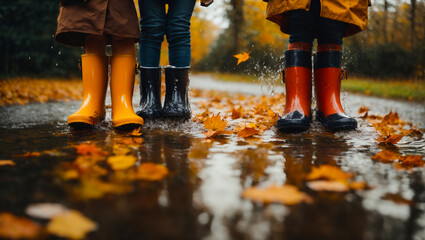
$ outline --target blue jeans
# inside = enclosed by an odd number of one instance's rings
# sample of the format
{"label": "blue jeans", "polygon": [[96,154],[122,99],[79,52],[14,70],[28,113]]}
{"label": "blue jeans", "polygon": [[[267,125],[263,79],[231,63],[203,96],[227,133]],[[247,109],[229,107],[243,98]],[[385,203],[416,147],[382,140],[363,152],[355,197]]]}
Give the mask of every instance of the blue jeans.
{"label": "blue jeans", "polygon": [[[163,0],[139,0],[141,31],[140,54],[140,66],[145,67],[159,67],[160,59],[161,45],[166,35],[169,46],[169,64],[176,67],[189,67],[191,58],[190,27],[190,21],[196,0],[173,0],[167,1]],[[166,5],[168,1],[168,13],[166,11]]]}
{"label": "blue jeans", "polygon": [[343,41],[342,40],[346,27],[346,23],[330,19],[320,17],[320,0],[311,0],[311,5],[309,11],[301,10],[294,10],[289,13],[290,23],[289,28],[290,34],[289,43],[300,42],[306,42],[312,44],[315,37],[317,37],[318,44],[329,44],[329,43],[342,45]]}

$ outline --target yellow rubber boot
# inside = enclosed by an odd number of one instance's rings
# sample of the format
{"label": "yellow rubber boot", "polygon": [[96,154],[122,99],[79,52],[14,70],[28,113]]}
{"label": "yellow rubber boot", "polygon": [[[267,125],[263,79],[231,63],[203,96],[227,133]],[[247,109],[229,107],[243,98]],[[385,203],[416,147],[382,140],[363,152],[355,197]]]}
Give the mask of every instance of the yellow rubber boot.
{"label": "yellow rubber boot", "polygon": [[83,90],[83,101],[81,106],[78,111],[68,117],[68,125],[76,129],[91,128],[100,121],[104,120],[105,116],[105,99],[107,87],[107,65],[106,56],[95,54],[82,54],[82,68]]}
{"label": "yellow rubber boot", "polygon": [[111,89],[112,111],[112,117],[113,127],[121,131],[130,131],[144,124],[144,119],[136,115],[133,109],[132,100],[134,86],[135,74],[135,57],[131,55],[114,55],[111,59]]}

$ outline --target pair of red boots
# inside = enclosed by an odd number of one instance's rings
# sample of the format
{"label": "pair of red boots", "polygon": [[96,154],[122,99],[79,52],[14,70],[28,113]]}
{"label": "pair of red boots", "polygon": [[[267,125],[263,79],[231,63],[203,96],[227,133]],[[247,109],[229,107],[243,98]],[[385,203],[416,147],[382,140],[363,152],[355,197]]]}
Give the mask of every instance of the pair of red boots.
{"label": "pair of red boots", "polygon": [[[290,133],[302,132],[309,129],[312,118],[311,106],[312,88],[312,72],[311,45],[307,43],[291,43],[285,53],[285,74],[284,78],[286,91],[286,103],[283,116],[277,122],[277,127],[281,132]],[[342,75],[341,67],[342,51],[342,46],[337,44],[323,44],[318,46],[317,53],[314,57],[314,82],[316,102],[316,117],[323,125],[327,129],[331,131],[351,130],[357,128],[357,121],[353,118],[345,114],[340,101],[340,90]]]}

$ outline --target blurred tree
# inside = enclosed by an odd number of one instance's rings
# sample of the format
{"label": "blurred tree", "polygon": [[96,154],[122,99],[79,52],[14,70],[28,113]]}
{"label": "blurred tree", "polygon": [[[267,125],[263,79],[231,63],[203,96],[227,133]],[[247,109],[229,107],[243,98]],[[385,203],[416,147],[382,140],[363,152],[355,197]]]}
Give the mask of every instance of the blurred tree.
{"label": "blurred tree", "polygon": [[4,77],[23,76],[68,76],[78,74],[78,61],[81,50],[77,48],[70,48],[58,45],[54,40],[54,36],[56,28],[59,5],[58,1],[47,1],[37,0],[33,1],[21,0],[1,0],[0,7],[0,76]]}

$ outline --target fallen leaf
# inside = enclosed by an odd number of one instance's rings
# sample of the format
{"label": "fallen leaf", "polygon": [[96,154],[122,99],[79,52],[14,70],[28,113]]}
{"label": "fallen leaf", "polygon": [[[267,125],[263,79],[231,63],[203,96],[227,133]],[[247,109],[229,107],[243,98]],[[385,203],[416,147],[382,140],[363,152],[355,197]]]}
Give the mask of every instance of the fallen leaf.
{"label": "fallen leaf", "polygon": [[131,136],[141,136],[142,135],[141,128],[140,126],[139,128],[135,129],[131,132]]}
{"label": "fallen leaf", "polygon": [[309,180],[329,180],[340,181],[346,183],[352,176],[353,178],[353,174],[342,171],[339,167],[331,165],[324,165],[317,167],[313,167],[311,172],[307,175],[306,179]]}
{"label": "fallen leaf", "polygon": [[349,189],[349,187],[345,184],[339,181],[332,181],[319,180],[315,181],[312,181],[307,183],[308,187],[314,190],[319,191],[323,191],[342,192],[347,192]]}
{"label": "fallen leaf", "polygon": [[382,151],[378,153],[374,156],[371,158],[374,160],[385,163],[390,163],[396,161],[398,158],[399,160],[400,155],[391,151],[385,150]]}
{"label": "fallen leaf", "polygon": [[4,212],[0,212],[0,238],[15,239],[31,239],[36,237],[40,233],[41,229],[40,225],[28,219],[16,216],[10,213]]}
{"label": "fallen leaf", "polygon": [[399,142],[404,136],[405,135],[397,134],[390,134],[386,136],[382,136],[375,140],[377,140],[377,141],[385,144],[389,144],[393,145]]}
{"label": "fallen leaf", "polygon": [[241,118],[243,114],[243,107],[241,106],[240,105],[238,109],[232,108],[232,113],[231,117],[233,120],[236,119]]}
{"label": "fallen leaf", "polygon": [[246,61],[250,58],[249,53],[245,52],[242,53],[234,55],[234,57],[238,59],[237,65],[239,65],[241,63]]}
{"label": "fallen leaf", "polygon": [[395,167],[398,169],[411,169],[415,167],[423,167],[424,165],[423,155],[408,155],[400,157],[400,158],[398,163],[395,163]]}
{"label": "fallen leaf", "polygon": [[37,157],[41,156],[41,153],[37,152],[27,152],[27,153],[19,155],[13,155],[13,157]]}
{"label": "fallen leaf", "polygon": [[124,170],[134,166],[134,165],[136,161],[137,160],[135,156],[127,155],[120,155],[116,156],[112,156],[108,157],[107,161],[113,170]]}
{"label": "fallen leaf", "polygon": [[257,130],[257,129],[249,127],[245,127],[245,128],[238,132],[238,136],[241,137],[247,138],[245,137],[250,137],[259,133],[260,131]]}
{"label": "fallen leaf", "polygon": [[169,173],[168,169],[164,166],[160,164],[150,163],[152,162],[148,162],[146,163],[142,163],[138,168],[136,172],[135,178],[140,180],[157,181],[163,179]]}
{"label": "fallen leaf", "polygon": [[35,218],[46,219],[50,219],[57,215],[62,214],[68,211],[68,209],[62,205],[61,204],[51,203],[39,203],[37,204],[32,204],[26,208],[26,214],[30,216]]}
{"label": "fallen leaf", "polygon": [[209,130],[218,131],[216,132],[224,131],[225,128],[227,124],[227,121],[225,121],[217,114],[218,115],[214,115],[206,120],[204,123],[204,125],[205,129]]}
{"label": "fallen leaf", "polygon": [[11,160],[0,160],[0,166],[5,166],[9,165],[10,166],[14,166],[16,165],[15,162],[14,162]]}
{"label": "fallen leaf", "polygon": [[48,223],[47,227],[47,231],[52,234],[60,237],[74,239],[81,239],[85,237],[88,233],[97,229],[97,224],[84,216],[79,212],[74,210],[70,210],[66,212],[58,215],[57,215]]}
{"label": "fallen leaf", "polygon": [[312,203],[313,201],[311,197],[304,193],[299,191],[295,186],[290,185],[286,185],[280,186],[272,185],[266,188],[262,189],[256,187],[252,187],[244,190],[242,194],[242,198],[247,198],[251,200],[256,202],[269,203],[281,203],[287,205],[294,205],[303,202],[308,203]]}
{"label": "fallen leaf", "polygon": [[367,113],[370,109],[365,106],[361,106],[358,111],[358,115],[359,114]]}
{"label": "fallen leaf", "polygon": [[398,204],[414,205],[415,203],[414,201],[408,200],[402,197],[401,195],[397,194],[387,193],[386,195],[382,197],[382,199],[387,200],[389,200],[394,202]]}
{"label": "fallen leaf", "polygon": [[90,144],[86,143],[82,143],[82,144],[74,146],[75,149],[76,147],[77,153],[77,154],[82,155],[95,155],[102,156],[107,154],[106,152],[96,146],[95,144],[91,143]]}

